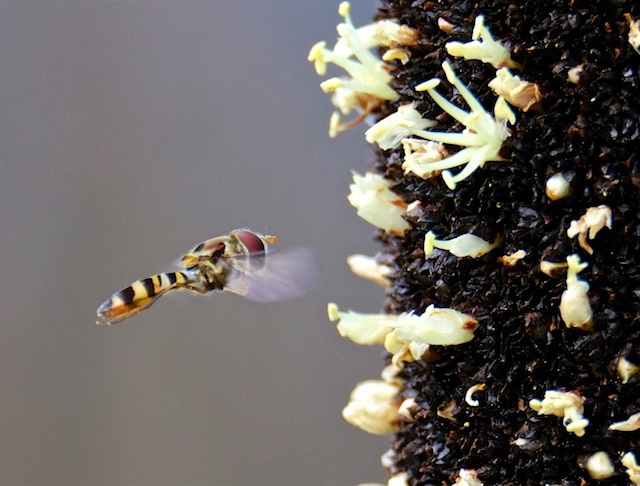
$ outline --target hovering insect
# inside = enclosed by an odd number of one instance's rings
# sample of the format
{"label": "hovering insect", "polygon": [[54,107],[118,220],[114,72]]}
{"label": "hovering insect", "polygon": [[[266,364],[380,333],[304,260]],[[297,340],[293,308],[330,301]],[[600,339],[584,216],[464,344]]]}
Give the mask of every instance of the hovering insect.
{"label": "hovering insect", "polygon": [[303,248],[274,253],[268,252],[268,245],[277,243],[278,237],[258,234],[247,229],[237,229],[227,235],[208,239],[183,256],[179,262],[184,270],[159,274],[134,282],[128,287],[114,294],[97,309],[98,324],[112,325],[122,321],[149,307],[161,296],[171,291],[181,289],[204,295],[213,291],[228,291],[258,302],[271,302],[289,299],[303,295],[313,280],[317,269],[310,251]]}

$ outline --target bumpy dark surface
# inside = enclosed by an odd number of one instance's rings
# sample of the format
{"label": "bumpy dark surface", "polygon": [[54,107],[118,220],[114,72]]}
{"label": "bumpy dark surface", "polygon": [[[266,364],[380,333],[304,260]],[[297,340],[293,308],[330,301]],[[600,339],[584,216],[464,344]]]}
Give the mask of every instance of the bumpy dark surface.
{"label": "bumpy dark surface", "polygon": [[[518,120],[503,150],[508,162],[489,163],[451,192],[439,177],[428,180],[402,174],[402,150],[379,153],[375,167],[395,182],[394,188],[407,202],[422,201],[422,207],[410,213],[413,227],[404,238],[379,235],[397,271],[387,304],[388,312],[422,311],[431,303],[473,315],[480,323],[473,340],[465,345],[435,348],[438,356],[430,362],[418,361],[405,366],[406,396],[416,396],[415,420],[406,422],[394,441],[397,470],[410,472],[412,485],[453,484],[460,468],[475,469],[485,485],[576,485],[594,483],[582,466],[587,456],[603,449],[615,462],[617,475],[598,484],[629,484],[619,459],[622,452],[633,451],[640,460],[640,432],[611,432],[607,426],[640,411],[640,373],[623,386],[615,368],[620,355],[640,365],[640,57],[627,42],[628,24],[624,14],[640,17],[638,1],[551,1],[511,3],[505,0],[421,2],[384,1],[378,18],[394,18],[422,32],[421,44],[411,50],[411,62],[394,70],[394,86],[402,98],[384,109],[391,114],[398,105],[414,100],[423,116],[442,121],[437,130],[461,131],[460,125],[446,116],[427,94],[414,91],[414,85],[433,77],[445,78],[440,65],[447,58],[463,81],[491,112],[496,99],[487,85],[496,72],[490,65],[447,56],[443,45],[450,40],[470,41],[474,18],[481,13],[494,37],[504,42],[524,68],[515,74],[542,87],[546,95],[540,111],[517,112]],[[564,271],[555,280],[539,271],[540,260],[562,262],[573,252],[590,265],[579,276],[590,284],[589,298],[594,314],[594,332],[567,328],[559,316],[560,297],[566,286]],[[586,398],[584,416],[591,421],[582,439],[566,431],[559,417],[539,415],[528,407],[529,399],[542,398],[547,389],[576,390]],[[459,259],[439,249],[426,258],[422,250],[425,233],[430,230],[445,240],[469,231],[490,241],[497,232],[503,236],[503,246],[479,259]],[[613,211],[613,230],[603,229],[591,243],[595,253],[591,256],[565,235],[571,221],[583,215],[587,208],[606,203]],[[572,196],[553,202],[544,193],[546,179],[556,171],[571,175]],[[523,249],[528,255],[513,267],[505,267],[496,257]],[[467,388],[485,382],[487,390],[474,394],[481,406],[469,407],[464,399]],[[436,416],[436,411],[454,399],[456,423]],[[460,106],[467,107],[445,80],[438,90]],[[584,64],[580,86],[567,81],[568,69]],[[449,35],[438,28],[437,18],[441,16],[456,27]],[[512,444],[518,438],[529,439],[524,448]]]}

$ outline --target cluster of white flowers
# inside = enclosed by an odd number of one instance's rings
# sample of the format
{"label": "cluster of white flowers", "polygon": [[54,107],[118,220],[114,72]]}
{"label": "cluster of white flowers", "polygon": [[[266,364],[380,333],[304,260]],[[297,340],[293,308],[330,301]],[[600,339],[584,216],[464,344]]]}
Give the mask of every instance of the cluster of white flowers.
{"label": "cluster of white flowers", "polygon": [[[397,46],[404,45],[416,45],[418,38],[418,31],[388,20],[378,22],[356,29],[353,24],[349,14],[350,6],[349,2],[341,2],[338,11],[345,21],[336,27],[340,37],[332,50],[328,49],[326,42],[322,41],[315,44],[309,52],[308,61],[313,62],[318,75],[325,75],[328,62],[343,68],[349,76],[331,78],[320,84],[323,92],[333,92],[332,102],[338,110],[331,117],[329,133],[332,138],[338,133],[359,123],[380,106],[384,100],[395,100],[399,95],[388,85],[392,78],[389,73],[390,67],[372,53],[370,49],[382,46],[391,47],[383,57],[384,60],[399,59],[404,63],[408,61],[408,54]],[[341,114],[346,115],[355,110],[360,116],[349,122],[341,123]]]}
{"label": "cluster of white flowers", "polygon": [[391,361],[397,364],[406,361],[421,360],[431,345],[441,345],[445,346],[462,344],[472,340],[478,323],[473,317],[450,308],[436,308],[431,304],[423,314],[419,315],[412,312],[402,314],[393,320],[389,320],[385,323],[393,330],[386,336],[384,344],[386,350],[394,355]]}
{"label": "cluster of white flowers", "polygon": [[390,189],[391,182],[379,174],[368,172],[363,176],[353,171],[353,182],[350,186],[350,193],[348,200],[357,210],[357,214],[364,220],[381,229],[402,236],[410,228],[410,224],[403,218],[407,205],[401,198]]}
{"label": "cluster of white flowers", "polygon": [[563,392],[555,390],[546,390],[543,400],[535,399],[530,400],[529,406],[540,415],[554,415],[563,418],[563,424],[568,432],[571,432],[581,438],[585,433],[585,429],[589,424],[589,420],[583,417],[584,409],[583,404],[585,398],[574,392]]}
{"label": "cluster of white flowers", "polygon": [[400,390],[396,385],[380,380],[368,380],[358,384],[351,393],[349,402],[342,412],[343,418],[351,424],[369,433],[377,435],[386,435],[398,431],[399,419],[398,409],[400,404],[397,400],[397,396]]}

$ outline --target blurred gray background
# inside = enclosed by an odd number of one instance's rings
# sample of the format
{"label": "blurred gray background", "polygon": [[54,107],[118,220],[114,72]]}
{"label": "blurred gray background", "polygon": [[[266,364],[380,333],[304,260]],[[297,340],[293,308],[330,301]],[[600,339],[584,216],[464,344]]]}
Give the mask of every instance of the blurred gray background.
{"label": "blurred gray background", "polygon": [[[350,274],[344,260],[350,253],[377,251],[372,228],[358,218],[346,200],[351,169],[366,170],[372,157],[361,126],[330,141],[326,133],[332,108],[306,55],[316,40],[334,41],[338,1],[284,0],[193,1],[163,0],[1,0],[0,9],[0,485],[346,485],[387,480],[378,458],[388,448],[389,438],[371,436],[345,423],[340,414],[352,388],[361,380],[377,377],[383,365],[379,348],[363,348],[340,338],[326,316],[326,302],[335,301],[343,308],[374,312],[381,306],[383,290]],[[282,246],[307,246],[315,250],[322,269],[319,283],[309,296],[290,302],[262,306],[232,295],[167,296],[149,310],[116,327],[95,326],[95,309],[102,301],[136,279],[170,269],[178,257],[199,242],[242,226],[280,236]],[[377,7],[373,1],[354,2],[352,13],[356,26],[369,22]]]}

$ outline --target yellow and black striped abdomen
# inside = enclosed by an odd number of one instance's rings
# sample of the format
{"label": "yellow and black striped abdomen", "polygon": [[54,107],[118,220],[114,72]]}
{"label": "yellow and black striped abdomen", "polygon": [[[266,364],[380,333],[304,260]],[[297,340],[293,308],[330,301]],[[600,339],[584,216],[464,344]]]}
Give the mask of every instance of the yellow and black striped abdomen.
{"label": "yellow and black striped abdomen", "polygon": [[191,277],[187,274],[183,272],[171,272],[169,273],[163,273],[139,280],[133,283],[128,287],[118,292],[113,295],[99,307],[97,311],[98,319],[97,323],[111,325],[119,322],[149,307],[158,298],[169,290],[188,286],[192,281]]}

